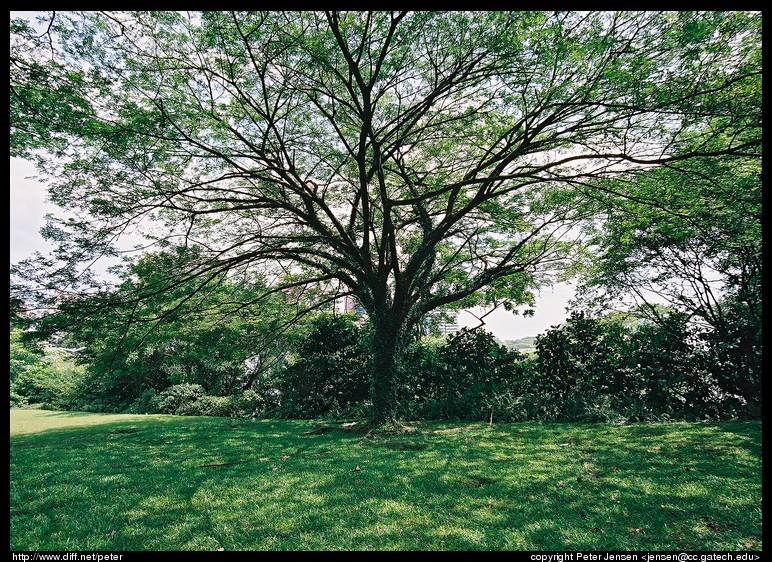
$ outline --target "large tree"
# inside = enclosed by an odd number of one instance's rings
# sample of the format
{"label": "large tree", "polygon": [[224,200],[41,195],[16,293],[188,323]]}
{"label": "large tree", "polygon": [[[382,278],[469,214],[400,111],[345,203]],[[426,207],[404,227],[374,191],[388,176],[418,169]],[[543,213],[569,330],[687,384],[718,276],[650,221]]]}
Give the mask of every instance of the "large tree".
{"label": "large tree", "polygon": [[760,79],[761,13],[723,12],[692,13],[382,12],[55,13],[36,32],[21,21],[11,21],[11,155],[35,158],[48,179],[51,198],[71,213],[67,220],[49,225],[44,233],[56,244],[56,255],[35,266],[15,269],[27,288],[37,283],[51,297],[62,291],[77,291],[86,278],[76,265],[113,252],[118,237],[140,232],[159,245],[198,245],[205,251],[176,273],[169,286],[194,278],[201,285],[248,268],[274,277],[273,288],[304,299],[309,309],[336,294],[356,297],[374,326],[372,393],[375,423],[390,422],[396,411],[397,356],[401,338],[428,312],[445,306],[503,303],[512,308],[531,301],[530,289],[569,257],[571,228],[585,216],[578,195],[620,173],[713,155],[753,153],[761,143],[760,133],[726,138],[716,123],[729,121],[738,126],[756,106],[748,101]]}

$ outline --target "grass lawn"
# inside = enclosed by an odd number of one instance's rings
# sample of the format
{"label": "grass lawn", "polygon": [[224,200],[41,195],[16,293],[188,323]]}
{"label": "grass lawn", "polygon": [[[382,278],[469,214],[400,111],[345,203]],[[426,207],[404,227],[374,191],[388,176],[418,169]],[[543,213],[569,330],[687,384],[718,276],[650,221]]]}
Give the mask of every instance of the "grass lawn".
{"label": "grass lawn", "polygon": [[316,428],[316,421],[257,421],[153,415],[113,415],[11,409],[10,416],[10,551],[51,550],[576,550],[762,550],[762,422],[640,424],[636,425],[552,424],[417,423],[412,433],[369,436],[350,432],[307,433]]}

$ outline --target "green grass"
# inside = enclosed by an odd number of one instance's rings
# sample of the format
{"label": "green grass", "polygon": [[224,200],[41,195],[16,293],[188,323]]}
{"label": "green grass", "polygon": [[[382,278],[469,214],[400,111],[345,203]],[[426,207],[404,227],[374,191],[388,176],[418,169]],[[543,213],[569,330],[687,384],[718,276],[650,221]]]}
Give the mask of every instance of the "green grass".
{"label": "green grass", "polygon": [[369,436],[343,432],[304,434],[317,426],[313,421],[254,421],[173,416],[109,415],[11,409],[10,420],[10,550],[701,550],[760,551],[762,547],[761,422],[681,423],[631,425],[518,423],[514,424],[420,423],[412,433]]}

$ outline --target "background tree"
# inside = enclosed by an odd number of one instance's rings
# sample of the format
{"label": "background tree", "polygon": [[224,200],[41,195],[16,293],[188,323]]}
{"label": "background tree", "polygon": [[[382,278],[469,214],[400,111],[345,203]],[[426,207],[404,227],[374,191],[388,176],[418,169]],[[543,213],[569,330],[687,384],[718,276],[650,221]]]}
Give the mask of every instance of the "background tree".
{"label": "background tree", "polygon": [[11,407],[22,405],[28,402],[28,393],[24,392],[20,387],[26,378],[27,373],[33,370],[44,361],[43,351],[37,346],[26,344],[23,340],[23,330],[12,326],[10,332],[10,366],[9,370],[10,380],[10,401]]}
{"label": "background tree", "polygon": [[160,246],[197,244],[204,250],[172,276],[205,285],[244,270],[259,271],[271,284],[317,308],[336,296],[354,295],[373,324],[372,398],[374,423],[390,422],[396,413],[397,357],[405,335],[427,313],[443,306],[500,303],[512,308],[531,299],[529,291],[570,256],[570,228],[585,217],[579,197],[619,174],[712,155],[753,153],[761,143],[761,133],[726,137],[720,119],[739,119],[758,108],[748,101],[760,79],[760,13],[729,12],[623,13],[430,12],[110,13],[56,14],[40,36],[19,20],[11,22],[11,155],[34,156],[48,179],[51,199],[72,213],[66,221],[53,221],[44,234],[57,245],[53,257],[17,267],[18,288],[56,297],[64,291],[80,292],[87,280],[80,265],[115,252],[116,239],[127,232],[142,234]]}
{"label": "background tree", "polygon": [[76,402],[79,386],[85,375],[83,366],[78,364],[77,359],[66,348],[45,348],[27,337],[25,332],[19,328],[12,328],[10,334],[10,404],[12,408],[32,404],[48,408],[69,410]]}
{"label": "background tree", "polygon": [[[158,394],[174,384],[198,385],[204,394],[216,396],[234,395],[248,390],[261,391],[271,384],[267,379],[286,354],[284,334],[292,322],[292,309],[285,306],[283,293],[268,293],[264,284],[257,278],[226,279],[224,275],[202,287],[195,279],[169,286],[172,271],[186,266],[199,250],[194,247],[144,255],[137,263],[113,269],[121,281],[115,290],[91,297],[61,300],[58,315],[47,317],[39,328],[54,330],[67,326],[67,338],[82,349],[80,355],[88,367],[88,374],[80,388],[81,405],[93,409],[119,410],[138,400],[148,391]],[[145,296],[139,302],[135,298],[139,292]]]}
{"label": "background tree", "polygon": [[593,241],[598,246],[589,254],[592,267],[585,271],[580,289],[581,301],[601,310],[610,308],[634,311],[665,329],[677,329],[670,336],[679,340],[681,327],[667,316],[674,310],[683,313],[703,334],[703,344],[711,347],[715,374],[725,390],[758,404],[761,399],[762,299],[762,222],[761,158],[736,158],[700,159],[618,179],[601,200],[606,214]]}

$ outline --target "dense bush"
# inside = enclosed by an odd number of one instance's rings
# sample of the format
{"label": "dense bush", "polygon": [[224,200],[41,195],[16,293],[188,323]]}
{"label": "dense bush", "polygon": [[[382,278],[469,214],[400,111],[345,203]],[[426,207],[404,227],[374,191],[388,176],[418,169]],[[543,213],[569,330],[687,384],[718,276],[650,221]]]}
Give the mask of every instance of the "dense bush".
{"label": "dense bush", "polygon": [[132,406],[125,411],[129,413],[158,413],[180,415],[253,418],[260,416],[263,412],[264,400],[259,394],[252,390],[226,396],[219,396],[207,395],[201,385],[184,383],[178,385],[174,385],[157,394],[151,390],[146,391]]}
{"label": "dense bush", "polygon": [[[698,330],[686,315],[670,311],[657,323],[632,321],[630,317],[610,315],[597,319],[575,312],[560,326],[552,328],[535,339],[536,354],[526,355],[506,349],[487,331],[464,329],[454,335],[425,337],[410,344],[401,355],[402,382],[398,392],[399,413],[405,419],[457,419],[506,422],[534,420],[611,422],[680,419],[717,419],[760,414],[760,378],[742,379],[742,373],[760,367],[761,346],[740,321],[722,334]],[[70,356],[51,354],[21,343],[18,332],[11,340],[11,407],[38,405],[49,408],[109,412],[162,413],[184,415],[308,418],[316,417],[355,418],[367,416],[369,406],[370,330],[351,316],[324,314],[312,318],[283,365],[273,370],[274,376],[252,379],[249,386],[221,396],[197,383],[182,382],[159,388],[146,388],[132,401],[119,385],[131,385],[135,377],[117,369],[108,377],[85,371]],[[145,381],[153,380],[156,365],[147,351],[137,355],[148,359]],[[740,352],[747,347],[754,357],[743,357]]]}
{"label": "dense bush", "polygon": [[400,400],[403,415],[428,419],[449,419],[490,420],[498,412],[503,414],[507,409],[503,406],[509,402],[508,398],[523,368],[520,354],[509,350],[495,340],[491,333],[479,329],[471,330],[466,328],[444,340],[430,339],[417,341],[407,350],[402,367],[405,374]]}
{"label": "dense bush", "polygon": [[185,383],[174,385],[161,392],[153,403],[154,410],[159,413],[186,415],[193,415],[189,413],[192,409],[193,404],[203,397],[205,393],[204,388],[198,384],[190,384]]}
{"label": "dense bush", "polygon": [[308,418],[333,414],[341,415],[368,400],[370,387],[368,364],[370,359],[367,330],[357,325],[353,315],[338,315],[324,313],[313,318],[308,334],[300,343],[277,382],[280,399],[279,405],[273,412],[276,416]]}
{"label": "dense bush", "polygon": [[408,418],[520,421],[530,420],[611,422],[680,419],[718,419],[754,414],[755,410],[744,408],[742,396],[731,391],[740,387],[721,382],[713,373],[716,358],[709,347],[701,344],[706,335],[694,326],[685,315],[672,312],[663,316],[661,323],[639,323],[619,314],[594,319],[582,313],[573,313],[563,325],[551,329],[536,338],[536,354],[531,357],[508,352],[486,332],[465,330],[444,340],[433,339],[417,341],[408,349],[404,359],[405,381],[401,394],[402,415]]}
{"label": "dense bush", "polygon": [[609,420],[688,419],[728,417],[736,415],[735,398],[723,391],[709,369],[711,357],[699,343],[701,332],[691,325],[685,315],[677,313],[667,314],[659,324],[646,323],[630,327],[615,315],[596,320],[575,312],[562,326],[548,331],[536,339],[537,355],[535,370],[539,375],[532,386],[534,394],[550,402],[549,417],[553,419],[605,421]]}

